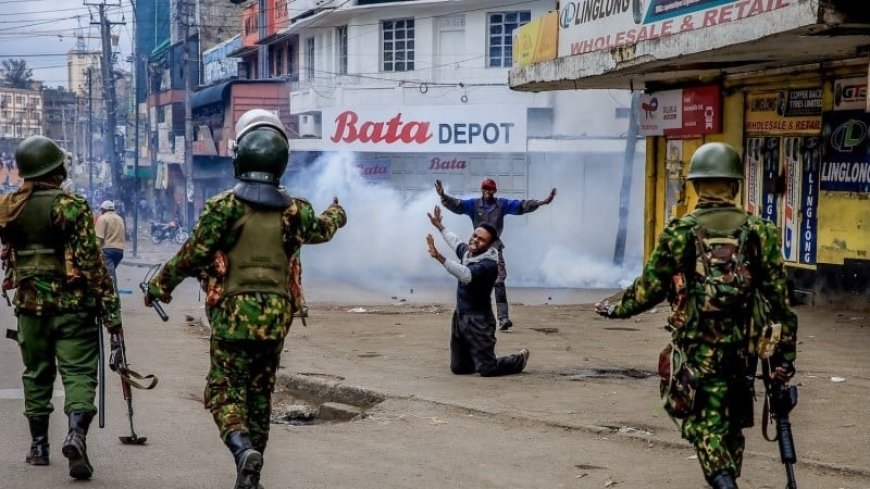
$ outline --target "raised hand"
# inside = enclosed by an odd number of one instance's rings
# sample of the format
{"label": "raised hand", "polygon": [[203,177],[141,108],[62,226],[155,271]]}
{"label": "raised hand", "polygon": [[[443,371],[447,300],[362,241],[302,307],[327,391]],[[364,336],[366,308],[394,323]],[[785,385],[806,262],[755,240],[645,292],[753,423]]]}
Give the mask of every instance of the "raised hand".
{"label": "raised hand", "polygon": [[433,213],[427,213],[428,218],[429,216],[430,221],[434,226],[440,230],[443,229],[442,218],[440,207],[436,205],[434,209]]}
{"label": "raised hand", "polygon": [[548,196],[543,202],[544,205],[550,204],[553,200],[557,193],[557,189],[554,187]]}
{"label": "raised hand", "polygon": [[435,188],[436,192],[440,197],[444,197],[444,191],[442,183],[440,179],[436,179],[435,184]]}

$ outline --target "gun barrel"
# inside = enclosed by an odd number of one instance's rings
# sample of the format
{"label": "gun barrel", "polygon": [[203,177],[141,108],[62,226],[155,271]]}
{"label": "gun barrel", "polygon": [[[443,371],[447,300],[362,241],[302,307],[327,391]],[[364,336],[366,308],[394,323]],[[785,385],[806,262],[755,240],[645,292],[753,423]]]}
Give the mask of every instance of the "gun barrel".
{"label": "gun barrel", "polygon": [[[164,322],[168,321],[169,317],[158,300],[154,299],[152,302],[152,306],[160,318]],[[148,287],[147,283],[143,281],[139,285],[140,289],[144,294],[148,294]]]}
{"label": "gun barrel", "polygon": [[97,321],[98,335],[98,363],[98,423],[100,428],[104,428],[105,424],[105,362],[104,339],[104,335],[102,321]]}

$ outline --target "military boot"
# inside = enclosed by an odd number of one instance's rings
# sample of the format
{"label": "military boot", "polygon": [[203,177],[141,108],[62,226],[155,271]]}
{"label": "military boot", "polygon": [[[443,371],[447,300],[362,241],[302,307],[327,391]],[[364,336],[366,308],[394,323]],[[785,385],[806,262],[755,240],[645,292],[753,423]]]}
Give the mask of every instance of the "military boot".
{"label": "military boot", "polygon": [[237,477],[234,489],[259,489],[259,483],[260,473],[263,463],[263,459],[262,454],[253,448],[248,432],[239,430],[229,432],[226,438],[225,443],[233,455],[236,464],[237,472]]}
{"label": "military boot", "polygon": [[734,478],[730,473],[726,471],[722,471],[713,476],[709,481],[710,484],[713,489],[739,489]]}
{"label": "military boot", "polygon": [[28,417],[29,427],[32,439],[32,441],[30,449],[26,457],[26,463],[33,465],[49,465],[49,447],[48,436],[49,416]]}
{"label": "military boot", "polygon": [[69,422],[69,432],[62,447],[62,454],[69,460],[69,472],[70,476],[76,479],[89,479],[93,473],[93,469],[88,459],[86,449],[86,436],[91,422],[93,418],[92,414],[80,412],[71,412],[68,414]]}

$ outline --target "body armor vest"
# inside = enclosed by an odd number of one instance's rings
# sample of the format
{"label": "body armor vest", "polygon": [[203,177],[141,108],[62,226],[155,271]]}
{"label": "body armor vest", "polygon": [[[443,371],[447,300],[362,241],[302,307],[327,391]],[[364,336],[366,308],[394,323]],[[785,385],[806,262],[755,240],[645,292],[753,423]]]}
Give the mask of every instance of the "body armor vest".
{"label": "body armor vest", "polygon": [[56,198],[65,192],[58,189],[35,190],[19,215],[11,224],[9,234],[11,247],[14,251],[15,274],[18,282],[34,276],[54,276],[63,277],[65,273],[63,247],[63,243],[51,221],[51,208]]}
{"label": "body armor vest", "polygon": [[235,294],[257,292],[278,294],[289,298],[288,282],[289,272],[288,257],[284,249],[282,211],[270,210],[254,210],[247,206],[246,213],[234,227],[241,227],[240,234],[234,246],[227,254],[228,266],[223,295],[224,297]]}

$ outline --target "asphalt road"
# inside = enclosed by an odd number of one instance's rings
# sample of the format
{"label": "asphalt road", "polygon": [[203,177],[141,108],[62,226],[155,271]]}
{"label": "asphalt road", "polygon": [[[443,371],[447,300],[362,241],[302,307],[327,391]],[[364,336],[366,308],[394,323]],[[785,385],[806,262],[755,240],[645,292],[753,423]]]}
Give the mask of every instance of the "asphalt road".
{"label": "asphalt road", "polygon": [[[282,362],[282,375],[310,377],[383,394],[386,400],[369,409],[365,417],[348,422],[307,426],[274,425],[262,479],[266,488],[611,488],[705,488],[691,449],[679,443],[675,428],[657,411],[652,378],[642,381],[564,382],[556,373],[570,361],[610,359],[615,364],[631,352],[625,342],[595,333],[584,309],[515,305],[518,331],[500,335],[500,352],[530,344],[533,352],[529,373],[517,377],[493,379],[450,375],[445,363],[447,323],[452,292],[442,288],[410,299],[378,291],[353,291],[352,287],[323,288],[318,284],[307,290],[313,311],[308,329],[294,324]],[[59,449],[66,431],[60,391],[55,399],[58,410],[51,417],[52,466],[36,468],[23,463],[29,441],[20,392],[21,359],[14,342],[0,341],[0,484],[0,489],[91,487],[142,489],[163,488],[231,488],[235,469],[201,400],[208,360],[207,330],[198,322],[203,313],[194,282],[183,283],[169,309],[172,319],[164,324],[140,304],[140,294],[122,296],[129,357],[133,368],[160,376],[160,385],[152,392],[134,391],[136,433],[149,438],[146,446],[125,446],[116,437],[130,434],[118,379],[109,373],[106,429],[93,428],[88,440],[96,477],[86,484],[71,481]],[[835,439],[826,441],[846,453],[851,472],[811,465],[798,466],[801,488],[870,489],[866,432],[854,427],[844,431],[827,430]],[[754,433],[741,487],[773,489],[784,486],[781,466],[771,454],[776,448],[762,445]],[[530,304],[556,303],[559,291],[517,291],[511,298]],[[144,269],[121,266],[121,287],[135,290]],[[866,390],[845,399],[844,413],[866,411]],[[802,401],[810,408],[800,415],[815,416],[813,406],[825,406],[826,390]],[[602,294],[563,291],[566,302]],[[619,432],[628,425],[651,429],[650,436]],[[9,308],[1,307],[0,325],[15,324]],[[532,321],[556,328],[555,334],[528,329]],[[855,373],[867,376],[867,359],[856,357]],[[356,300],[325,295],[328,290],[349,292]],[[627,399],[636,399],[633,411],[622,411]],[[615,425],[598,431],[594,427],[606,425],[608,411]],[[866,344],[867,333],[847,343]],[[567,336],[567,324],[584,324]],[[636,327],[631,323],[614,323],[612,327]],[[815,450],[816,459],[832,450]],[[815,442],[802,434],[804,446]],[[626,332],[606,330],[612,336]],[[361,307],[364,314],[348,312]]]}

